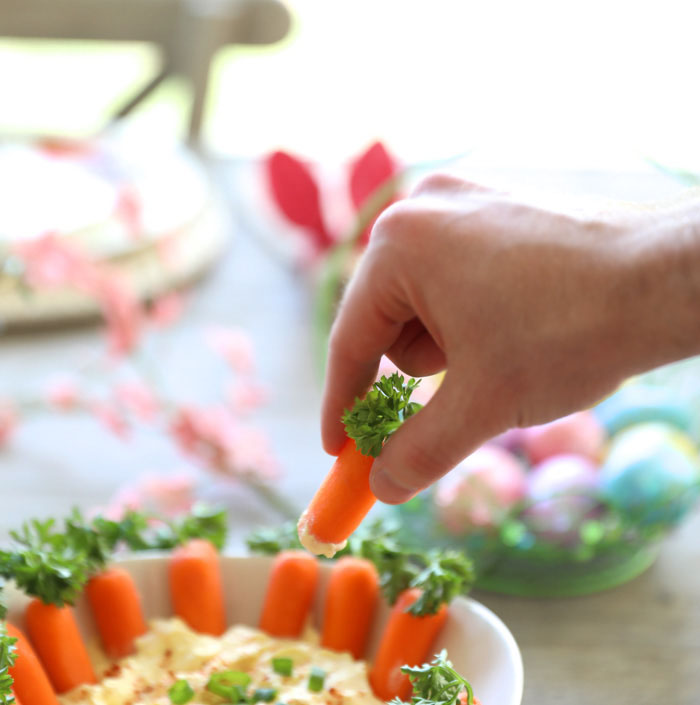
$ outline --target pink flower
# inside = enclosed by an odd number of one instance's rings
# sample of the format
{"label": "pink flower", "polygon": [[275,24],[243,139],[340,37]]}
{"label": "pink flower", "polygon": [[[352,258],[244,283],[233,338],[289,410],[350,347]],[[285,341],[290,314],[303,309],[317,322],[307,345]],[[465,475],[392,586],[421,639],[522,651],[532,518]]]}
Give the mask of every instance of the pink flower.
{"label": "pink flower", "polygon": [[21,242],[15,245],[12,250],[23,262],[25,269],[25,277],[27,284],[35,288],[53,288],[67,286],[72,286],[82,289],[95,278],[95,266],[79,249],[52,233],[49,233],[38,238]]}
{"label": "pink flower", "polygon": [[123,222],[130,236],[134,239],[138,239],[142,237],[142,204],[137,189],[131,185],[127,184],[120,188],[115,209],[116,216]]}
{"label": "pink flower", "polygon": [[160,328],[165,328],[176,322],[181,316],[184,309],[185,299],[180,293],[172,292],[161,297],[155,300],[152,305],[149,314],[150,323],[155,327]]}
{"label": "pink flower", "polygon": [[264,386],[248,380],[239,382],[235,382],[228,388],[227,399],[233,411],[242,415],[248,414],[263,405],[266,401],[268,396],[267,391]]}
{"label": "pink flower", "polygon": [[134,380],[117,384],[114,388],[114,397],[124,409],[143,421],[151,421],[156,415],[159,408],[158,402],[152,390],[144,383],[138,380]]}
{"label": "pink flower", "polygon": [[239,329],[216,326],[208,329],[205,334],[205,338],[210,347],[223,358],[236,372],[246,374],[252,372],[254,367],[254,354],[252,341],[246,333]]}
{"label": "pink flower", "polygon": [[47,234],[41,237],[17,244],[13,249],[13,253],[22,259],[25,269],[25,278],[28,285],[37,288],[57,288],[66,287],[81,291],[97,300],[107,324],[110,352],[119,355],[131,351],[137,342],[140,328],[140,307],[136,299],[117,274],[105,266],[94,262],[74,245],[52,234]]}
{"label": "pink flower", "polygon": [[114,273],[103,273],[96,281],[92,288],[92,292],[100,303],[103,314],[107,324],[108,342],[110,353],[119,356],[129,353],[134,349],[138,341],[141,327],[141,309],[138,301],[132,293]]}
{"label": "pink flower", "polygon": [[196,500],[194,492],[196,483],[194,477],[188,473],[180,473],[173,475],[148,475],[140,482],[140,489],[147,505],[153,512],[169,516],[175,516],[189,511],[192,507]]}
{"label": "pink flower", "polygon": [[129,427],[124,417],[113,405],[101,401],[97,401],[90,404],[90,410],[94,415],[104,426],[118,437],[125,440],[129,434]]}
{"label": "pink flower", "polygon": [[230,477],[250,475],[263,476],[269,478],[276,474],[276,466],[266,438],[262,432],[251,427],[239,425],[233,413],[224,407],[218,406],[207,408],[183,407],[178,411],[171,426],[171,432],[183,451],[207,467]]}
{"label": "pink flower", "polygon": [[59,410],[65,411],[69,411],[75,408],[79,402],[79,392],[77,382],[72,378],[67,376],[65,377],[56,377],[49,381],[46,387],[45,394],[47,402],[53,407]]}
{"label": "pink flower", "polygon": [[0,404],[0,448],[4,447],[8,442],[17,424],[18,419],[15,411],[9,402],[2,401]]}

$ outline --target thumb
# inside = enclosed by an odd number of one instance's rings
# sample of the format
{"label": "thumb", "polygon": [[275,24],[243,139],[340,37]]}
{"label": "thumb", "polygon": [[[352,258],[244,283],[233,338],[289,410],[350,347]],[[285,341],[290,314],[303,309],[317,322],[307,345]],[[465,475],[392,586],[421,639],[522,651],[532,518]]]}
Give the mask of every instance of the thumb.
{"label": "thumb", "polygon": [[427,405],[403,424],[390,438],[373,464],[370,483],[373,494],[381,501],[390,504],[401,504],[439,479],[486,440],[497,433],[497,429],[490,430],[483,412],[473,398],[466,397],[463,385],[452,384],[448,375]]}

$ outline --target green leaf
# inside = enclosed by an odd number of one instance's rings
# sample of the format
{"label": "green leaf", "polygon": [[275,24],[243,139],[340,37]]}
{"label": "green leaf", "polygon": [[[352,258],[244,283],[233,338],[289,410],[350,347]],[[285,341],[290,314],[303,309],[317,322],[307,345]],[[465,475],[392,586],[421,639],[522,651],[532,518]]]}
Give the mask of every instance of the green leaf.
{"label": "green leaf", "polygon": [[377,457],[386,441],[401,425],[405,420],[416,413],[422,406],[409,400],[411,395],[420,382],[412,378],[405,382],[403,375],[394,372],[390,377],[383,376],[373,386],[364,399],[357,398],[351,410],[346,410],[343,417],[346,432],[349,437],[355,440],[357,449],[364,455]]}
{"label": "green leaf", "polygon": [[7,635],[5,622],[0,622],[0,705],[10,705],[15,702],[11,689],[13,684],[13,680],[9,673],[9,669],[14,665],[16,657],[15,645],[16,639]]}
{"label": "green leaf", "polygon": [[459,702],[461,693],[466,691],[467,699],[467,705],[473,705],[474,697],[471,685],[455,671],[452,664],[447,658],[447,653],[443,650],[440,654],[436,655],[433,661],[419,666],[402,666],[401,671],[409,676],[413,687],[411,701],[412,705],[455,705]]}

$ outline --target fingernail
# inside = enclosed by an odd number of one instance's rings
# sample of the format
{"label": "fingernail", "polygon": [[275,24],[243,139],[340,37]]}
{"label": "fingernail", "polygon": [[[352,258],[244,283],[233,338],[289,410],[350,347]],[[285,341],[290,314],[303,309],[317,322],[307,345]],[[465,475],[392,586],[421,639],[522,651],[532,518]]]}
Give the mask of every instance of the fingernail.
{"label": "fingernail", "polygon": [[406,502],[414,496],[415,491],[402,485],[394,480],[388,470],[383,467],[374,467],[370,477],[370,487],[374,495],[381,501],[388,504],[400,504]]}

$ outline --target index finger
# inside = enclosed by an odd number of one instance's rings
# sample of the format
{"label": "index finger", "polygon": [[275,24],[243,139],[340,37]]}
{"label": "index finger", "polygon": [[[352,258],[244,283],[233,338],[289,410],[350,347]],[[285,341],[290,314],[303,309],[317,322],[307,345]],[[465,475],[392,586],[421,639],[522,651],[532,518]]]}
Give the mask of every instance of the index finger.
{"label": "index finger", "polygon": [[369,249],[351,281],[341,304],[331,332],[322,405],[322,438],[324,449],[334,455],[339,453],[346,439],[342,419],[343,411],[352,405],[356,397],[362,397],[374,381],[382,355],[387,351],[400,335],[404,322],[411,319],[413,315],[403,303],[398,282],[394,276],[395,268],[382,265],[383,258]]}

